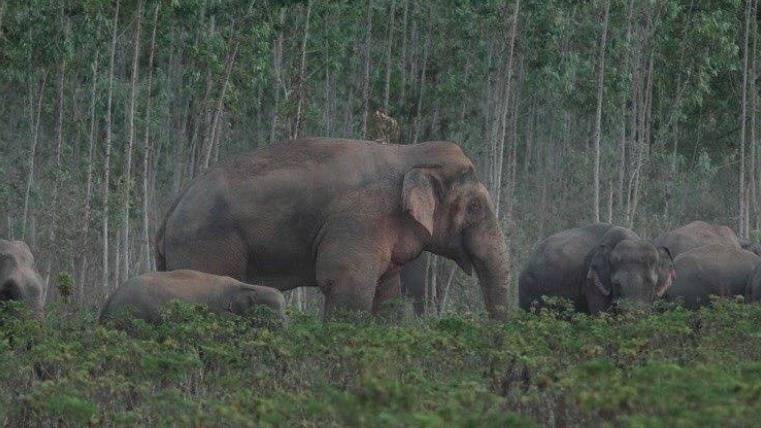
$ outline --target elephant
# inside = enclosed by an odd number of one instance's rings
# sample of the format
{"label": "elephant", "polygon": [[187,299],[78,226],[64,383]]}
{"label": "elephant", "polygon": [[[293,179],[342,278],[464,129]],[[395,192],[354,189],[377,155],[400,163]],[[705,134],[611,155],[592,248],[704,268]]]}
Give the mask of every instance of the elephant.
{"label": "elephant", "polygon": [[761,244],[752,241],[748,239],[739,239],[739,244],[742,249],[749,251],[759,256],[761,256]]}
{"label": "elephant", "polygon": [[288,141],[238,156],[213,168],[191,181],[166,214],[155,240],[158,270],[190,269],[232,277],[247,283],[258,283],[283,291],[302,286],[318,286],[325,296],[324,317],[343,311],[377,312],[382,303],[401,295],[400,268],[426,251],[449,258],[470,274],[474,269],[479,280],[487,312],[494,318],[504,318],[508,303],[509,263],[508,251],[489,192],[479,180],[473,163],[456,143],[445,141],[435,141],[409,145],[392,145],[368,141],[322,138],[309,138]]}
{"label": "elephant", "polygon": [[541,241],[534,250],[519,277],[519,306],[524,309],[529,309],[536,304],[541,304],[542,296],[567,298],[573,303],[575,310],[592,314],[607,310],[620,299],[626,299],[639,304],[648,304],[664,294],[674,278],[673,258],[666,247],[657,247],[651,242],[640,239],[638,235],[629,229],[609,224],[597,223],[559,232]]}
{"label": "elephant", "polygon": [[727,226],[710,224],[702,221],[693,221],[693,222],[663,234],[656,238],[654,244],[668,248],[673,256],[677,257],[681,254],[700,246],[716,244],[729,246],[735,248],[741,248],[741,244],[737,236],[733,230]]}
{"label": "elephant", "polygon": [[755,270],[761,262],[761,258],[749,251],[732,246],[717,244],[713,244],[695,248],[676,257],[675,262],[677,278],[666,294],[666,300],[681,302],[685,307],[693,309],[710,303],[710,295],[725,297],[746,294]]}
{"label": "elephant", "polygon": [[408,298],[412,301],[415,314],[419,316],[424,315],[425,311],[426,284],[427,270],[427,262],[425,253],[421,255],[404,265],[400,271],[400,281],[402,295]]}
{"label": "elephant", "polygon": [[36,315],[41,315],[43,311],[43,281],[36,271],[34,258],[28,246],[23,241],[9,241],[0,239],[0,300],[4,301],[13,300],[24,302],[29,309]]}
{"label": "elephant", "polygon": [[176,270],[169,272],[155,272],[143,274],[125,281],[108,298],[100,314],[100,320],[104,321],[115,317],[127,310],[131,310],[130,316],[155,324],[161,321],[161,307],[174,300],[205,306],[214,313],[244,315],[257,305],[270,307],[281,320],[285,321],[285,299],[279,291],[268,287],[249,285],[228,277],[213,275],[190,270]]}

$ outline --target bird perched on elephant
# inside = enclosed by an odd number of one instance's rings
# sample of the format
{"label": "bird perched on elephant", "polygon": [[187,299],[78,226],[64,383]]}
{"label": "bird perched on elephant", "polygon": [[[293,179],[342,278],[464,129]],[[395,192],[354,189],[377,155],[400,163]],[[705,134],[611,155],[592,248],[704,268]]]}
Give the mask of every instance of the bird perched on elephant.
{"label": "bird perched on elephant", "polygon": [[728,297],[745,294],[751,283],[754,272],[761,262],[761,258],[749,251],[729,245],[714,244],[698,247],[683,253],[675,258],[675,263],[677,278],[666,294],[666,300],[679,302],[688,308],[697,308],[710,303],[710,295]]}
{"label": "bird perched on elephant", "polygon": [[36,271],[34,258],[28,246],[23,241],[16,241],[0,240],[0,301],[14,300],[24,302],[34,313],[41,314],[44,305],[42,292],[44,283]]}
{"label": "bird perched on elephant", "polygon": [[681,254],[695,248],[707,245],[723,245],[735,248],[741,248],[741,244],[737,236],[733,230],[727,226],[710,224],[703,221],[694,221],[690,223],[665,233],[656,238],[654,242],[656,245],[665,247],[669,249],[673,257],[677,257]]}
{"label": "bird perched on elephant", "polygon": [[285,301],[282,293],[272,288],[245,284],[229,277],[219,276],[188,270],[179,270],[175,271],[147,273],[127,280],[110,295],[100,315],[101,320],[113,318],[126,311],[130,311],[130,316],[153,323],[161,322],[161,308],[173,300],[204,306],[213,312],[220,314],[233,314],[243,316],[257,306],[268,306],[281,320],[285,320]]}
{"label": "bird perched on elephant", "polygon": [[526,310],[542,302],[542,296],[567,298],[572,302],[576,310],[593,314],[606,310],[619,299],[627,299],[640,304],[648,304],[664,294],[674,278],[673,260],[667,248],[657,246],[641,238],[631,230],[609,224],[592,224],[559,232],[540,242],[534,250],[519,278],[519,305]]}
{"label": "bird perched on elephant", "polygon": [[476,270],[487,310],[492,317],[504,316],[508,303],[509,261],[508,252],[489,193],[478,178],[473,164],[457,144],[449,142],[429,142],[411,145],[391,145],[365,141],[334,139],[301,139],[278,144],[236,157],[211,169],[191,182],[167,213],[156,238],[157,264],[160,270],[193,269],[287,290],[302,286],[318,286],[325,296],[325,311],[327,315],[343,310],[376,311],[383,302],[400,295],[399,269],[425,250],[455,260],[464,271]]}

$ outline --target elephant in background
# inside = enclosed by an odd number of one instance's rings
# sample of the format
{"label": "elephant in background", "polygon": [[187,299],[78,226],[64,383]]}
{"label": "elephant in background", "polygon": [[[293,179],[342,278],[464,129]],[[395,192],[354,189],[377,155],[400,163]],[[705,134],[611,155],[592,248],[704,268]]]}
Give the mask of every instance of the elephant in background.
{"label": "elephant in background", "polygon": [[478,178],[473,163],[456,144],[449,142],[429,142],[411,145],[393,145],[364,141],[336,139],[302,139],[279,144],[236,157],[211,169],[191,182],[167,213],[156,238],[157,264],[160,270],[192,269],[286,290],[302,286],[318,286],[324,294],[326,316],[341,310],[377,311],[381,304],[401,294],[400,268],[426,251],[452,259],[469,274],[474,269],[481,286],[487,311],[492,317],[503,318],[507,308],[509,272],[508,252],[489,193]]}
{"label": "elephant in background", "polygon": [[42,291],[44,283],[36,271],[34,258],[28,246],[23,241],[14,241],[0,240],[0,300],[4,301],[11,300],[23,301],[35,314],[42,314],[44,304]]}
{"label": "elephant in background", "polygon": [[[668,248],[674,257],[698,247],[706,245],[723,245],[735,248],[741,248],[741,244],[737,236],[733,230],[727,226],[710,224],[702,221],[693,221],[693,222],[663,234],[653,240],[656,245]],[[749,246],[751,244],[748,240],[745,245]]]}
{"label": "elephant in background", "polygon": [[175,300],[207,307],[210,311],[220,314],[228,314],[245,315],[255,307],[260,305],[269,307],[281,320],[285,321],[285,300],[282,293],[272,288],[245,284],[232,278],[207,274],[188,270],[179,270],[170,272],[156,272],[144,274],[127,280],[110,295],[100,315],[101,320],[113,318],[126,310],[132,310],[131,316],[153,323],[161,322],[161,308],[171,301]]}
{"label": "elephant in background", "polygon": [[642,240],[631,230],[609,224],[592,224],[559,232],[540,242],[533,252],[519,278],[519,306],[524,309],[529,309],[535,304],[541,304],[542,296],[569,298],[577,311],[595,314],[606,310],[619,299],[625,299],[641,304],[649,304],[666,292],[674,277],[674,265],[670,252],[664,247],[657,247],[649,241]]}
{"label": "elephant in background", "polygon": [[710,295],[725,297],[749,294],[748,290],[753,288],[752,279],[759,265],[761,258],[751,252],[737,247],[718,244],[713,244],[695,248],[676,257],[675,262],[677,278],[666,294],[666,300],[681,302],[685,307],[694,309],[710,303]]}

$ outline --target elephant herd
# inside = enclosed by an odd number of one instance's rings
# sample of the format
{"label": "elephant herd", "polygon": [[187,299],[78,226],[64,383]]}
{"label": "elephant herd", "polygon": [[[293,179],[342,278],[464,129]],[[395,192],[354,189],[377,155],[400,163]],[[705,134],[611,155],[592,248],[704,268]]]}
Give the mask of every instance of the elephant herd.
{"label": "elephant herd", "polygon": [[[304,286],[319,287],[325,297],[324,315],[347,311],[379,312],[384,304],[400,296],[414,297],[419,307],[425,279],[421,252],[433,253],[455,261],[464,271],[477,275],[489,316],[500,320],[506,315],[509,301],[509,255],[490,194],[478,178],[474,164],[455,143],[441,141],[407,145],[393,145],[367,141],[315,138],[290,141],[240,155],[220,164],[192,180],[168,210],[154,240],[158,271],[127,280],[110,295],[100,315],[104,319],[130,307],[134,317],[158,322],[162,305],[174,299],[202,305],[217,313],[243,314],[256,305],[269,306],[283,317],[285,302],[281,292]],[[608,309],[622,299],[645,305],[659,298],[679,300],[691,308],[709,302],[709,296],[742,294],[761,299],[761,248],[741,240],[728,228],[695,222],[647,242],[631,230],[607,224],[596,224],[565,230],[538,243],[519,278],[519,305],[526,309],[543,304],[545,295],[568,298],[577,310],[594,313]],[[32,254],[23,242],[0,241],[0,300],[23,300],[37,311],[42,311],[42,280],[34,271]]]}
{"label": "elephant herd", "polygon": [[541,306],[544,302],[543,296],[569,299],[577,310],[594,314],[604,311],[624,299],[636,305],[647,305],[659,298],[680,303],[685,307],[694,308],[710,303],[710,296],[728,297],[742,295],[752,301],[761,298],[761,247],[749,241],[740,240],[730,228],[699,221],[694,222],[665,233],[652,241],[643,240],[631,230],[607,224],[594,224],[559,232],[542,241],[536,246],[519,278],[519,306],[525,309]]}

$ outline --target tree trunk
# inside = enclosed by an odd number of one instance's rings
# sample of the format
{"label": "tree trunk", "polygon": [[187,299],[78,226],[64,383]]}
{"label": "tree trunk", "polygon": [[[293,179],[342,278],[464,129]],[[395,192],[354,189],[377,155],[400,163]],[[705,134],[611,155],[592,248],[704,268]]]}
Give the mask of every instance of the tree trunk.
{"label": "tree trunk", "polygon": [[237,55],[239,44],[237,40],[233,42],[233,47],[232,51],[228,56],[225,63],[225,74],[219,98],[217,102],[204,155],[203,170],[208,169],[210,163],[212,151],[216,137],[217,130],[226,92]]}
{"label": "tree trunk", "polygon": [[372,19],[372,0],[367,0],[367,5],[365,27],[365,38],[363,46],[364,59],[363,80],[362,90],[363,94],[362,128],[362,139],[366,139],[367,135],[369,111],[370,97],[370,65],[371,49]]}
{"label": "tree trunk", "polygon": [[29,214],[29,206],[31,189],[33,184],[35,171],[35,162],[36,150],[38,142],[42,105],[47,79],[47,71],[43,71],[43,74],[37,99],[37,105],[32,124],[32,137],[30,147],[28,172],[27,176],[24,200],[24,205],[22,219],[21,239],[26,240],[26,227]]}
{"label": "tree trunk", "polygon": [[[97,82],[99,59],[99,54],[97,51],[92,66],[92,81],[91,94],[90,117],[90,130],[88,151],[87,174],[85,196],[83,220],[81,237],[83,241],[81,246],[86,249],[89,247],[89,231],[92,212],[92,197],[94,181],[95,143],[97,128],[96,114],[97,98]],[[80,254],[80,260],[79,267],[80,277],[77,283],[79,286],[79,295],[77,301],[82,302],[87,264],[87,254],[86,250]]]}
{"label": "tree trunk", "polygon": [[131,78],[130,87],[130,95],[128,113],[128,143],[123,183],[124,184],[123,229],[122,253],[123,259],[122,271],[125,278],[130,277],[130,206],[132,190],[132,159],[134,147],[135,135],[135,117],[136,97],[139,68],[140,41],[143,15],[143,0],[139,0],[138,5],[134,41]]}
{"label": "tree trunk", "polygon": [[282,77],[282,54],[284,39],[283,29],[285,21],[285,10],[283,7],[279,14],[279,20],[280,28],[273,50],[273,71],[275,76],[274,95],[274,105],[270,133],[270,144],[274,144],[276,139],[279,115],[280,103],[280,93],[283,86]]}
{"label": "tree trunk", "polygon": [[404,106],[406,95],[406,79],[407,57],[407,40],[408,18],[409,0],[404,0],[402,29],[401,34],[401,49],[399,65],[400,79],[399,96],[398,107],[401,108]]}
{"label": "tree trunk", "polygon": [[392,62],[392,49],[394,30],[394,24],[396,8],[396,0],[392,0],[390,9],[389,18],[388,30],[386,44],[386,64],[384,88],[384,99],[383,108],[385,113],[389,114],[390,83]]}
{"label": "tree trunk", "polygon": [[110,179],[111,167],[110,163],[112,144],[112,122],[113,82],[114,76],[115,58],[120,0],[116,0],[115,10],[112,25],[112,38],[110,55],[107,98],[106,126],[104,169],[103,200],[103,286],[107,291],[109,287],[109,214]]}
{"label": "tree trunk", "polygon": [[299,73],[298,87],[297,98],[298,96],[297,104],[295,126],[293,134],[293,138],[297,138],[300,134],[303,110],[304,99],[305,97],[304,88],[306,76],[306,56],[309,33],[309,27],[313,0],[308,0],[307,7],[304,32],[302,40]]}
{"label": "tree trunk", "polygon": [[748,62],[749,36],[752,4],[751,0],[746,0],[745,5],[745,29],[743,47],[743,75],[741,92],[740,141],[740,148],[739,193],[739,215],[738,219],[739,233],[740,237],[747,239],[749,233],[745,228],[746,224],[745,219],[746,210],[745,203],[745,156],[746,134],[747,112]]}
{"label": "tree trunk", "polygon": [[502,133],[498,143],[498,148],[496,162],[495,180],[494,189],[495,207],[497,218],[500,219],[502,175],[507,121],[507,113],[509,109],[510,96],[512,83],[514,55],[514,48],[517,31],[518,18],[520,7],[520,0],[516,0],[513,10],[512,23],[508,42],[507,75],[504,100],[504,107],[501,120],[502,126]]}
{"label": "tree trunk", "polygon": [[598,76],[597,83],[597,105],[595,119],[594,138],[594,160],[593,183],[594,190],[593,197],[593,222],[600,223],[600,156],[602,105],[603,101],[604,89],[605,56],[609,14],[610,2],[606,0],[603,21],[603,26],[599,50]]}
{"label": "tree trunk", "polygon": [[154,12],[148,64],[148,72],[146,90],[146,103],[143,154],[142,189],[143,209],[142,241],[143,245],[142,253],[143,253],[142,268],[143,272],[151,270],[151,251],[149,225],[149,167],[151,163],[151,142],[150,138],[152,107],[152,90],[153,68],[156,40],[157,26],[160,6],[157,2]]}
{"label": "tree trunk", "polygon": [[412,128],[413,132],[412,143],[414,144],[418,143],[419,131],[420,116],[422,113],[422,107],[425,85],[427,77],[427,69],[428,61],[433,42],[432,38],[433,27],[431,22],[430,9],[433,6],[429,6],[429,22],[423,56],[423,61],[420,78],[417,105],[415,114],[413,120]]}

